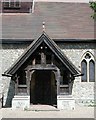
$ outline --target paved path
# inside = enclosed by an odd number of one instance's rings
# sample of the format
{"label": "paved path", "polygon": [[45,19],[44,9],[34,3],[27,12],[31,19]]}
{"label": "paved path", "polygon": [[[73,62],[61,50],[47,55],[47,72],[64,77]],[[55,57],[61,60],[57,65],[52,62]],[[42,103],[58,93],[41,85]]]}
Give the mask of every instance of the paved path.
{"label": "paved path", "polygon": [[74,110],[58,110],[55,108],[49,107],[47,110],[48,105],[47,107],[45,106],[42,107],[45,109],[41,109],[41,106],[37,107],[36,105],[34,108],[30,110],[26,110],[24,111],[19,109],[17,110],[13,110],[10,108],[4,108],[0,109],[0,112],[2,112],[2,115],[0,115],[4,117],[2,118],[94,118],[94,107],[76,107],[76,109]]}

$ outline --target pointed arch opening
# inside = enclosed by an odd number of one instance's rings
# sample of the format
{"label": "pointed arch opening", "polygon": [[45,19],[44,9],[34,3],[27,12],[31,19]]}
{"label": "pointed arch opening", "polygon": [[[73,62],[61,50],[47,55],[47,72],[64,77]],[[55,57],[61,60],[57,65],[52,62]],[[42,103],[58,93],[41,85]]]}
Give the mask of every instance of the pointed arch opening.
{"label": "pointed arch opening", "polygon": [[86,81],[91,82],[95,82],[95,60],[93,54],[92,56],[92,52],[91,54],[89,51],[85,53],[82,58],[81,65],[81,69],[83,76],[81,78],[82,83],[83,82],[88,82]]}
{"label": "pointed arch opening", "polygon": [[89,81],[91,82],[95,82],[95,62],[92,60],[90,60],[89,63]]}
{"label": "pointed arch opening", "polygon": [[81,71],[83,75],[81,81],[83,82],[87,82],[87,64],[86,60],[83,60],[81,63]]}

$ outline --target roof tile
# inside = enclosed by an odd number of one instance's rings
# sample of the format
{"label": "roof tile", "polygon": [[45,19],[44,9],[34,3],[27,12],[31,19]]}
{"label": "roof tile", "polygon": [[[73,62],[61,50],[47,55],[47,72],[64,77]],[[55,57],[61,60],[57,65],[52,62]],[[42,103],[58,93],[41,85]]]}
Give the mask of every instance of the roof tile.
{"label": "roof tile", "polygon": [[90,39],[94,39],[94,21],[91,17],[92,11],[90,8],[88,3],[69,3],[45,2],[36,2],[35,4],[35,8],[34,13],[30,14],[22,14],[15,15],[17,14],[9,15],[4,15],[3,13],[2,20],[2,37],[6,39],[10,39],[14,38],[19,39],[19,38],[24,39],[34,39],[42,33],[42,23],[44,20],[46,27],[46,31],[49,36],[53,39]]}

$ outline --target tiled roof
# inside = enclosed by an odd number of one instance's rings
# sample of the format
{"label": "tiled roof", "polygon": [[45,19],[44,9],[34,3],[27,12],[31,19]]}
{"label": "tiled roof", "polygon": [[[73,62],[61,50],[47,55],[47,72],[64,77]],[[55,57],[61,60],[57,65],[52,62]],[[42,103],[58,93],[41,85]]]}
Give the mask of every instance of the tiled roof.
{"label": "tiled roof", "polygon": [[36,39],[42,32],[42,23],[44,20],[46,28],[46,33],[53,39],[94,39],[94,20],[91,18],[92,12],[91,8],[90,8],[88,3],[74,3],[50,2],[39,2],[35,3],[35,8],[34,13],[24,14],[12,14],[2,15],[2,37],[6,39]]}

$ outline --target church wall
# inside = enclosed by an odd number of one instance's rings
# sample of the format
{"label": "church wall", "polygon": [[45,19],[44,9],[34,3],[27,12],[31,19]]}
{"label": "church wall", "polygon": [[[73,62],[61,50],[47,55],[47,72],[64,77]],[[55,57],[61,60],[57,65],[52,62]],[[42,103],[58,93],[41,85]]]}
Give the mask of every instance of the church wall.
{"label": "church wall", "polygon": [[[60,44],[58,43],[59,46],[66,55],[79,70],[81,69],[80,66],[80,61],[82,58],[83,54],[87,51],[90,51],[95,57],[96,50],[94,50],[95,48],[95,43],[91,44],[93,43],[64,43]],[[2,73],[4,73],[4,71],[8,69],[18,58],[24,51],[27,47],[30,44],[3,44],[2,47]],[[74,82],[72,96],[73,94],[73,96],[76,100],[76,102],[79,102],[83,104],[86,104],[86,100],[87,98],[90,102],[91,99],[94,99],[94,82],[81,82],[81,77],[77,77]],[[11,100],[14,95],[14,82],[10,81],[10,77],[2,77],[3,88],[4,98],[4,104],[7,103],[6,106],[7,104],[7,106],[11,104]]]}
{"label": "church wall", "polygon": [[[84,54],[85,53],[88,51],[91,52],[94,57],[95,57],[96,49],[95,51],[96,45],[94,42],[93,44],[89,43],[76,43],[78,44],[71,43],[69,44],[67,43],[62,46],[61,44],[62,50],[73,64],[77,66],[76,67],[80,70],[81,70],[81,61]],[[73,85],[73,94],[72,92],[73,97],[77,100],[75,101],[78,102],[82,105],[84,104],[88,105],[86,104],[91,104],[92,102],[93,100],[94,102],[95,83],[93,82],[81,82],[81,77],[76,77]],[[95,59],[96,61],[96,58]]]}
{"label": "church wall", "polygon": [[[2,55],[2,73],[3,73],[15,62],[18,58],[18,57],[22,56],[21,55],[24,51],[28,45],[20,44],[3,44],[2,47],[2,51],[1,49]],[[3,88],[4,100],[3,104],[7,106],[10,106],[11,105],[11,101],[14,95],[14,82],[12,82],[10,77],[2,77]]]}

